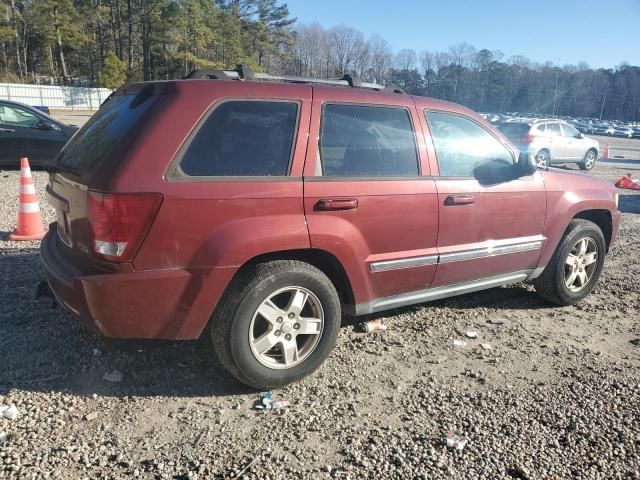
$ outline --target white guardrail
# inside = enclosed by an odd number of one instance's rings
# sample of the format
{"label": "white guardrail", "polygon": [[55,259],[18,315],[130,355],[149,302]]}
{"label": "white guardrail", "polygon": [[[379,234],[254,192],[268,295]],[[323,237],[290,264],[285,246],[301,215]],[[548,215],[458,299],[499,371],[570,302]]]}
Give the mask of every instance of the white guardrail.
{"label": "white guardrail", "polygon": [[0,83],[0,99],[18,102],[32,106],[38,106],[47,107],[50,109],[73,110],[97,110],[102,102],[107,98],[112,91],[104,88],[75,87],[22,84]]}

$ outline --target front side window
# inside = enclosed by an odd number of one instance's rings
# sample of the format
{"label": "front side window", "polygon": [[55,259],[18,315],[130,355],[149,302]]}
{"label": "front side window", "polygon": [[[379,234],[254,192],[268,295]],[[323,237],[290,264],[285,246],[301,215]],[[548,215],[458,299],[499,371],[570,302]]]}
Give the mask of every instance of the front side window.
{"label": "front side window", "polygon": [[419,175],[418,157],[414,132],[408,111],[402,108],[338,104],[326,104],[323,109],[320,145],[320,155],[322,175],[332,177],[411,177]]}
{"label": "front side window", "polygon": [[490,133],[472,120],[462,116],[440,112],[430,111],[425,113],[433,140],[441,176],[458,177],[474,177],[480,180],[492,181],[502,177],[508,171],[512,171],[514,164],[514,159],[510,151]]}
{"label": "front side window", "polygon": [[180,168],[187,176],[285,176],[288,172],[297,124],[298,104],[294,102],[270,101],[227,101],[217,106],[206,119],[188,145],[180,162]]}
{"label": "front side window", "polygon": [[37,125],[40,121],[38,117],[29,111],[17,107],[5,105],[0,105],[0,123],[2,123],[16,126],[31,127]]}
{"label": "front side window", "polygon": [[579,133],[577,129],[572,126],[568,124],[562,124],[562,127],[564,134],[565,137],[575,137]]}

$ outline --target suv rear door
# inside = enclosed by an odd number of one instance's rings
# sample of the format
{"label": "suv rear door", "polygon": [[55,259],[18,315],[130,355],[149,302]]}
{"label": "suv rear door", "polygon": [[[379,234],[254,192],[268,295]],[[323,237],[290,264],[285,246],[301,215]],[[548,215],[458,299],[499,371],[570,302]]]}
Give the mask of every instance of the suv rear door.
{"label": "suv rear door", "polygon": [[552,161],[564,159],[566,156],[566,139],[563,137],[559,122],[550,122],[546,124],[546,132],[549,136],[550,142],[550,160]]}
{"label": "suv rear door", "polygon": [[311,125],[305,167],[305,210],[312,247],[332,253],[346,269],[361,314],[376,308],[375,303],[386,302],[380,298],[428,288],[434,276],[437,260],[437,197],[434,181],[430,178],[423,137],[417,134],[421,129],[411,96],[362,91],[350,89],[314,88]]}
{"label": "suv rear door", "polygon": [[536,267],[544,239],[542,235],[546,211],[546,194],[542,176],[538,171],[532,176],[517,178],[515,153],[496,136],[482,125],[481,121],[463,114],[433,110],[424,110],[425,128],[433,140],[434,155],[430,155],[438,193],[439,222],[438,249],[440,255],[438,267],[432,286],[436,287],[461,283],[482,278],[524,279]]}

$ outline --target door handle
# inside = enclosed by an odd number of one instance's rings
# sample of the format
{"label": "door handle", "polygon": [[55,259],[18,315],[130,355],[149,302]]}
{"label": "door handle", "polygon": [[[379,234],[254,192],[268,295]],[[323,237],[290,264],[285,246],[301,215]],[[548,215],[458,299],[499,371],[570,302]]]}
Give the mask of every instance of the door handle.
{"label": "door handle", "polygon": [[465,205],[475,204],[475,196],[471,194],[458,194],[456,195],[450,195],[446,198],[444,203],[446,206]]}
{"label": "door handle", "polygon": [[13,133],[16,131],[13,129],[4,128],[0,128],[0,132]]}
{"label": "door handle", "polygon": [[314,209],[321,211],[353,210],[357,208],[358,204],[358,200],[351,198],[340,198],[336,199],[322,199],[317,202]]}

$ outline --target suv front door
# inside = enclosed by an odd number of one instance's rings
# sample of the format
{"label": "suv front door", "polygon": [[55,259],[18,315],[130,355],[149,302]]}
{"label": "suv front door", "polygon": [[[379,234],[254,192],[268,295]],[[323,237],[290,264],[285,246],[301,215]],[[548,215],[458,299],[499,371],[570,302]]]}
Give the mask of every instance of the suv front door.
{"label": "suv front door", "polygon": [[543,233],[546,210],[546,195],[542,175],[538,172],[531,176],[519,177],[514,153],[496,136],[482,126],[480,122],[468,116],[432,110],[425,112],[425,128],[433,142],[432,171],[437,172],[436,183],[438,194],[439,222],[438,249],[440,257],[432,287],[438,287],[482,279],[498,284],[526,279],[536,267],[544,240]]}
{"label": "suv front door", "polygon": [[411,97],[403,95],[385,95],[375,92],[358,92],[358,102],[353,101],[353,89],[314,89],[311,126],[305,168],[304,188],[305,196],[304,203],[312,247],[330,252],[339,260],[347,272],[355,297],[357,313],[369,313],[400,301],[396,296],[429,288],[436,270],[438,210],[435,183],[429,174],[423,137],[415,133],[421,128]]}
{"label": "suv front door", "polygon": [[562,128],[565,147],[564,157],[567,159],[573,160],[582,159],[586,153],[583,140],[579,137],[580,132],[572,126],[565,123],[560,124]]}

